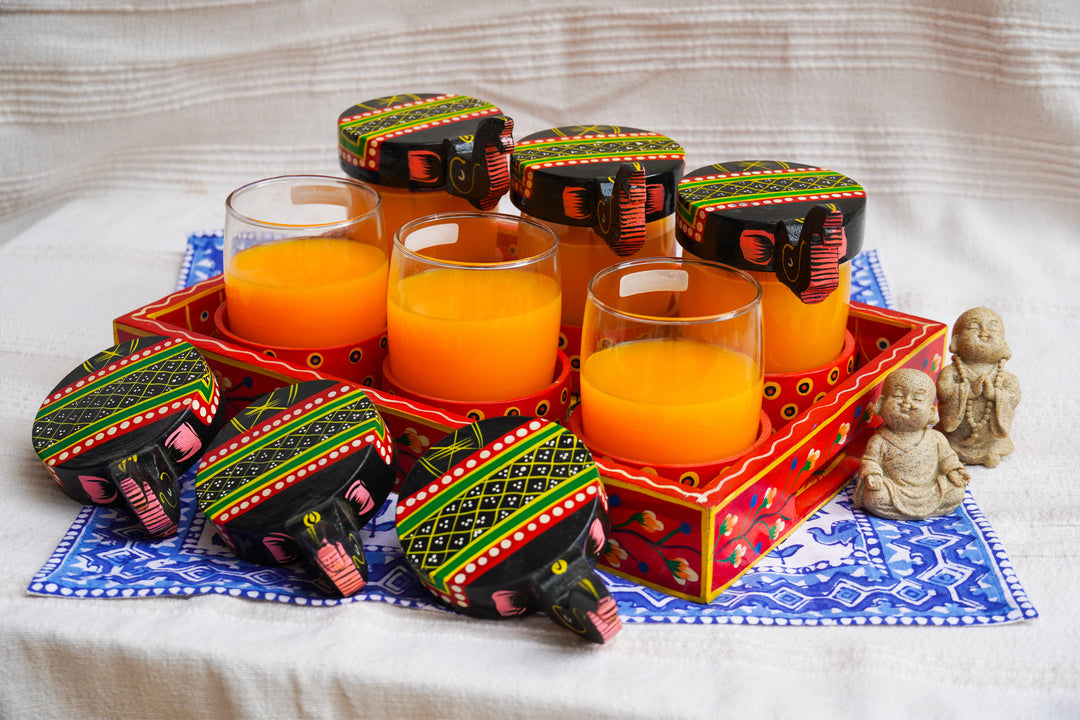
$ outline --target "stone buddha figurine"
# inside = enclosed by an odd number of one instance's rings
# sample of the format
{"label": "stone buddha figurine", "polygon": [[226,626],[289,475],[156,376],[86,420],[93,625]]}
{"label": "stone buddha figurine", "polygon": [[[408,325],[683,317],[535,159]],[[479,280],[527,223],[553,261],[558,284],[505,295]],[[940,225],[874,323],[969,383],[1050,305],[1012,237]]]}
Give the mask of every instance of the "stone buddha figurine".
{"label": "stone buddha figurine", "polygon": [[1001,457],[1011,452],[1014,446],[1008,435],[1021,394],[1018,378],[1004,369],[1005,362],[1012,356],[1004,338],[1003,324],[998,314],[988,308],[978,307],[965,311],[955,323],[950,346],[953,357],[952,364],[943,369],[936,383],[941,417],[940,429],[946,436],[962,462],[994,467],[999,464]]}
{"label": "stone buddha figurine", "polygon": [[921,370],[903,368],[895,371],[885,379],[881,395],[870,408],[884,420],[884,426],[868,441],[858,474],[853,499],[856,506],[879,517],[902,520],[921,520],[950,513],[962,502],[970,477],[944,435],[932,427],[938,422],[935,385],[932,378]]}

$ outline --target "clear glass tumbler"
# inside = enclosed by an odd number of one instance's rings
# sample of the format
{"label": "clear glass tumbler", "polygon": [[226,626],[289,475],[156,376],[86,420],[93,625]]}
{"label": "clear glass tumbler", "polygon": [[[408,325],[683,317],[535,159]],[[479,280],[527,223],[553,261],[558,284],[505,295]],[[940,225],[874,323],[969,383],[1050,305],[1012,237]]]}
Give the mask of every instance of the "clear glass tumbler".
{"label": "clear glass tumbler", "polygon": [[598,273],[590,282],[582,332],[581,399],[582,426],[587,442],[599,452],[643,463],[668,464],[706,463],[737,455],[750,447],[758,436],[763,384],[761,356],[761,287],[749,274],[709,261],[667,258],[645,258],[619,263]]}
{"label": "clear glass tumbler", "polygon": [[552,384],[558,346],[561,298],[556,234],[543,224],[519,217],[493,213],[469,212],[433,215],[408,223],[397,232],[391,257],[387,306],[388,316],[389,365],[398,384],[412,392],[436,398],[459,401],[496,401],[530,395]]}
{"label": "clear glass tumbler", "polygon": [[284,176],[260,180],[235,190],[227,199],[224,238],[224,275],[228,329],[245,340],[270,346],[296,348],[327,348],[358,342],[383,332],[386,322],[386,289],[388,266],[388,249],[379,194],[369,185],[353,180],[319,176]]}

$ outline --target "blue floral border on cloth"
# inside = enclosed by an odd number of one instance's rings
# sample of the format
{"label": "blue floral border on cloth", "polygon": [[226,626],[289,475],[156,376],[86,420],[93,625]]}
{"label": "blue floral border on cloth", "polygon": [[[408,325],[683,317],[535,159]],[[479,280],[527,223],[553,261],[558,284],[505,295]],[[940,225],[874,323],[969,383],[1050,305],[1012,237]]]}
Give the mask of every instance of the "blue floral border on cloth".
{"label": "blue floral border on cloth", "polygon": [[[853,510],[849,486],[836,496],[709,605],[686,601],[599,571],[617,602],[623,623],[733,623],[771,625],[981,625],[1013,622],[1038,617],[997,538],[969,493],[961,507],[951,515],[920,522],[888,521]],[[233,556],[195,505],[193,470],[181,482],[183,509],[177,536],[166,540],[148,541],[124,509],[85,505],[55,551],[29,584],[29,594],[69,597],[137,597],[212,594],[307,605],[333,605],[361,601],[380,601],[406,607],[443,610],[409,570],[396,539],[393,494],[364,532],[370,578],[362,592],[347,599],[328,597],[321,592],[314,576],[301,568],[256,566]],[[880,306],[892,306],[891,298],[875,251],[868,251],[853,259],[852,299]],[[192,235],[180,282],[182,287],[220,272],[220,233]]]}

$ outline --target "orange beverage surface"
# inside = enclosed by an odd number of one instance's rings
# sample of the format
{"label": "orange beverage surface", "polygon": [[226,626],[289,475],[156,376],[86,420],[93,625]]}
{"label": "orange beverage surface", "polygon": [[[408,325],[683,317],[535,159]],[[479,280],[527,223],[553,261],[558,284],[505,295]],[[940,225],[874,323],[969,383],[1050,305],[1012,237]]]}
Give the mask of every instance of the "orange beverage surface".
{"label": "orange beverage surface", "polygon": [[387,306],[390,367],[401,385],[414,392],[438,398],[461,401],[505,400],[530,395],[552,384],[558,343],[561,296],[559,285],[552,277],[526,270],[437,268],[404,278],[390,287]]}
{"label": "orange beverage surface", "polygon": [[590,445],[603,453],[644,463],[666,464],[691,464],[709,462],[739,454],[750,447],[758,435],[763,384],[760,370],[749,356],[715,345],[687,339],[631,341],[598,351],[586,358],[581,371],[581,406],[583,430]]}
{"label": "orange beverage surface", "polygon": [[248,340],[273,346],[311,348],[335,347],[363,340],[382,332],[386,324],[387,254],[378,247],[342,238],[312,238],[308,237],[261,244],[244,250],[232,257],[225,273],[225,285],[229,330]]}
{"label": "orange beverage surface", "polygon": [[838,356],[843,348],[850,302],[851,269],[849,261],[839,265],[840,279],[838,287],[821,303],[805,304],[772,273],[750,272],[762,286],[763,364],[765,373],[790,373],[808,371],[827,364]]}

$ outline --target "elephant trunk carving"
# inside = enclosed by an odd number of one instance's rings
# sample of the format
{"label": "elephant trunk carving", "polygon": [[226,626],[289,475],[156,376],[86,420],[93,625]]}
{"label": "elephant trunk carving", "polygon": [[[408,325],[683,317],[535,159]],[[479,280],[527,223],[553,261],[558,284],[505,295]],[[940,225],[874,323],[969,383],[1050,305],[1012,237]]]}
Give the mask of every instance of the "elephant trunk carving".
{"label": "elephant trunk carving", "polygon": [[843,226],[843,216],[840,211],[819,205],[812,208],[805,219],[799,239],[794,245],[777,241],[774,250],[774,265],[776,276],[806,304],[822,303],[839,285],[839,265],[846,252],[847,244]]}
{"label": "elephant trunk carving", "polygon": [[447,164],[447,189],[450,193],[467,199],[480,210],[491,210],[497,206],[500,199],[509,189],[508,155],[514,146],[512,136],[513,120],[504,116],[486,118],[479,123],[475,134],[444,140],[444,153]]}

